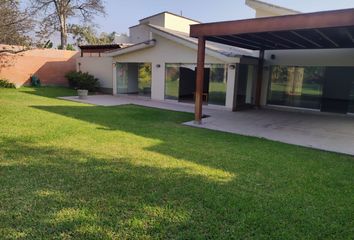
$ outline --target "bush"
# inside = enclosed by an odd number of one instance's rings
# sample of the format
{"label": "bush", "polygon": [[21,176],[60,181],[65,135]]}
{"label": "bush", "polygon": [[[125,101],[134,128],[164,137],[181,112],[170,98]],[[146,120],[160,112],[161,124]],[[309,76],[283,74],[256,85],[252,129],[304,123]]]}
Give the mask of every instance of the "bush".
{"label": "bush", "polygon": [[99,86],[99,84],[98,79],[86,72],[84,73],[80,71],[80,72],[73,71],[68,73],[64,76],[68,79],[70,87],[74,88],[75,89],[83,89],[92,92],[96,91]]}
{"label": "bush", "polygon": [[16,88],[15,84],[8,81],[9,80],[4,79],[0,79],[0,88]]}

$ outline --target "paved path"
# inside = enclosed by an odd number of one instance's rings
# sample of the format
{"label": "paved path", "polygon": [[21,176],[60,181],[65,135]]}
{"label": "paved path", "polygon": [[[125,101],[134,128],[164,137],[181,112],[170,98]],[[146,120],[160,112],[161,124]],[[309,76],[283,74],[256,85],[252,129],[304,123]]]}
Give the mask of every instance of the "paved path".
{"label": "paved path", "polygon": [[[190,126],[210,129],[244,135],[259,137],[282,142],[308,147],[330,151],[354,155],[354,117],[337,115],[331,115],[312,113],[290,112],[266,109],[258,110],[251,110],[236,112],[229,111],[220,107],[210,106],[203,107],[203,113],[211,116],[203,119],[203,124],[197,125],[192,121],[183,124]],[[62,99],[104,106],[112,106],[130,104],[186,112],[194,112],[194,104],[179,103],[172,101],[156,101],[145,98],[129,96],[96,95],[94,96],[89,96],[87,100],[80,100],[76,97],[60,97]]]}

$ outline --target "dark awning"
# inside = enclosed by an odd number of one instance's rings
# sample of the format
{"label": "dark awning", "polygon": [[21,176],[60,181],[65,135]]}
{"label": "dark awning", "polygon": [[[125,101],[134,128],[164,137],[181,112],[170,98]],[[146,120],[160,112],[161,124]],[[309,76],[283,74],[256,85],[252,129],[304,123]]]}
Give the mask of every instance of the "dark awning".
{"label": "dark awning", "polygon": [[232,21],[211,23],[191,25],[190,37],[203,37],[207,40],[243,48],[255,50],[295,49],[319,49],[342,48],[354,48],[354,9],[346,9],[342,10],[329,11],[301,14],[251,19]]}

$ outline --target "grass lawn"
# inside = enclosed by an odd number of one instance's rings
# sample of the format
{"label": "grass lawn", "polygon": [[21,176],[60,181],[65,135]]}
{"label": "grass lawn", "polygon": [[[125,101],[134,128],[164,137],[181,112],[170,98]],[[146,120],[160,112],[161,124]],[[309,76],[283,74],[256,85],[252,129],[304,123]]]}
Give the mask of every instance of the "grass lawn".
{"label": "grass lawn", "polygon": [[59,100],[54,97],[74,94],[71,90],[56,88],[23,88],[19,90],[0,90],[0,239],[354,239],[354,157],[330,153],[254,138],[189,127],[179,124],[193,118],[192,114],[167,111],[135,106],[101,107]]}

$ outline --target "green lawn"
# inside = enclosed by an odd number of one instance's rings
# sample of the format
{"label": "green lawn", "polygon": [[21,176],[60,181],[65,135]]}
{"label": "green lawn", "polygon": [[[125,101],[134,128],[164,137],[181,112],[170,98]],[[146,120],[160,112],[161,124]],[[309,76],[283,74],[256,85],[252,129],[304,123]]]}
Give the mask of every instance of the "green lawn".
{"label": "green lawn", "polygon": [[135,106],[100,107],[59,100],[55,96],[75,94],[71,90],[56,88],[23,88],[19,90],[0,90],[0,239],[354,239],[354,158],[260,139],[188,127],[180,124],[193,118],[192,114],[173,112]]}

